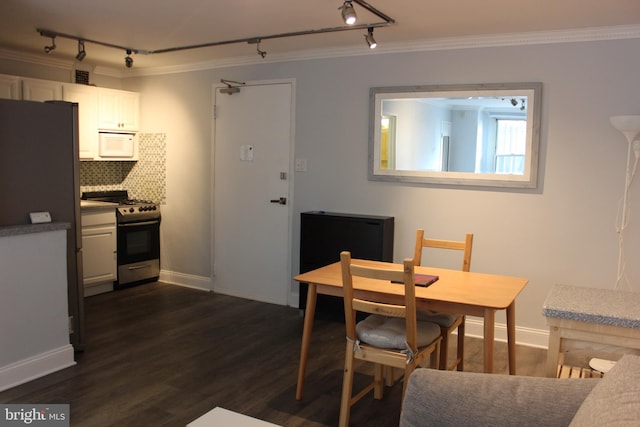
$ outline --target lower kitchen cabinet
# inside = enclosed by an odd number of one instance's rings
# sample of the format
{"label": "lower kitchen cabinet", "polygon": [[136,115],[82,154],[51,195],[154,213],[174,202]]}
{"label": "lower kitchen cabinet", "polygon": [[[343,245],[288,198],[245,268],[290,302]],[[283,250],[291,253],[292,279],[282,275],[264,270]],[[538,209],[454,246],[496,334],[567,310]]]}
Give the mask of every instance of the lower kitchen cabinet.
{"label": "lower kitchen cabinet", "polygon": [[82,210],[82,232],[83,274],[84,293],[85,297],[111,291],[117,278],[117,256],[116,217],[114,208]]}

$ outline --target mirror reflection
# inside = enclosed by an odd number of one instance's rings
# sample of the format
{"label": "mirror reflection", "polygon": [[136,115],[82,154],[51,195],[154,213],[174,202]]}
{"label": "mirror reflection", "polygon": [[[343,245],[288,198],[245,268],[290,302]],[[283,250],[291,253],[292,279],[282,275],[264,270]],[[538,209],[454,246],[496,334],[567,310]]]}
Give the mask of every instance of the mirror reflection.
{"label": "mirror reflection", "polygon": [[371,98],[370,179],[416,182],[517,187],[535,187],[539,138],[539,95],[542,84],[536,83],[516,84],[436,86],[385,88],[371,88]]}

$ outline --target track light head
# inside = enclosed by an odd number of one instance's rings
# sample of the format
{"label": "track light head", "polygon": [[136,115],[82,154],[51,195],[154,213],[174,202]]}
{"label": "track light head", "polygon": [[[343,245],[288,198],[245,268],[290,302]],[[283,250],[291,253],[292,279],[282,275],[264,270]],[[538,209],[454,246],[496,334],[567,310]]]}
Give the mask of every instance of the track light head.
{"label": "track light head", "polygon": [[127,55],[125,58],[125,66],[128,68],[132,68],[133,64],[133,58],[131,58],[130,54],[131,56],[132,51],[129,49],[126,50]]}
{"label": "track light head", "polygon": [[374,49],[377,47],[377,43],[373,36],[373,27],[369,27],[368,30],[367,34],[364,36],[367,43],[370,49]]}
{"label": "track light head", "polygon": [[347,25],[354,25],[357,20],[357,16],[355,10],[352,5],[351,0],[346,0],[343,5],[340,7],[343,20]]}
{"label": "track light head", "polygon": [[250,44],[256,44],[256,50],[258,54],[261,58],[265,58],[267,54],[268,53],[260,48],[261,39],[255,38],[256,39],[251,39],[247,41]]}
{"label": "track light head", "polygon": [[75,58],[79,61],[81,62],[86,56],[86,53],[83,40],[78,40],[78,52]]}
{"label": "track light head", "polygon": [[55,39],[55,35],[52,35],[51,38],[51,45],[47,46],[44,47],[44,52],[48,54],[52,52],[52,51],[56,49]]}

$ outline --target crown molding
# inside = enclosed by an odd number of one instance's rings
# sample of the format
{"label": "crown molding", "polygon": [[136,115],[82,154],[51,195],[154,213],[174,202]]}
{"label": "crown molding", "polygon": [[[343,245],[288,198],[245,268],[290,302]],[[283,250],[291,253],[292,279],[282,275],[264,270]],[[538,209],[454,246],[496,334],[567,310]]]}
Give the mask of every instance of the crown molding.
{"label": "crown molding", "polygon": [[39,54],[25,53],[0,47],[0,59],[20,62],[38,65],[42,65],[67,70],[71,70],[73,65],[73,61],[66,60],[48,56],[43,57],[43,55]]}
{"label": "crown molding", "polygon": [[[351,46],[342,48],[306,50],[298,52],[268,55],[268,58],[257,58],[255,54],[204,62],[156,67],[124,69],[100,66],[96,66],[94,70],[95,74],[118,78],[122,78],[171,74],[224,68],[236,66],[259,65],[273,63],[371,55],[480,48],[551,44],[630,39],[640,38],[640,25],[627,25],[623,26],[597,27],[578,29],[537,32],[510,33],[505,34],[441,38],[380,45],[374,50],[366,49],[359,46]],[[5,59],[71,70],[75,61],[58,59],[54,57],[21,52],[0,48],[0,59]]]}
{"label": "crown molding", "polygon": [[153,67],[134,70],[132,74],[137,76],[158,75],[223,68],[235,66],[258,65],[262,64],[358,56],[398,53],[423,52],[445,50],[551,44],[630,39],[640,38],[640,25],[619,26],[537,32],[510,33],[506,34],[442,38],[380,45],[375,50],[365,49],[360,46],[352,46],[334,49],[320,49],[282,54],[273,54],[266,58],[258,58],[254,55],[250,55],[198,63],[163,67]]}

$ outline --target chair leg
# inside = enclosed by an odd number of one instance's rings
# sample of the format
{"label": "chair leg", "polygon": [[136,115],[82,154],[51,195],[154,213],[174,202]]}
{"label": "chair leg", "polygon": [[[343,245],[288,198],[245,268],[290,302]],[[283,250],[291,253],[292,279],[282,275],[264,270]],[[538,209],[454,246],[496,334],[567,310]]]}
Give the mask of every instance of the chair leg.
{"label": "chair leg", "polygon": [[395,370],[393,367],[389,366],[385,366],[384,369],[384,377],[385,385],[389,387],[393,386],[395,382]]}
{"label": "chair leg", "polygon": [[339,422],[339,427],[347,427],[349,423],[349,419],[352,396],[354,369],[354,364],[353,343],[347,342],[346,346],[344,371],[343,380]]}
{"label": "chair leg", "polygon": [[[386,367],[381,364],[375,364],[374,371],[374,399],[380,400],[383,398],[384,388],[384,378],[383,371]],[[393,375],[393,368],[386,369],[388,375]]]}
{"label": "chair leg", "polygon": [[447,370],[448,357],[449,339],[449,331],[442,326],[441,331],[442,340],[440,347],[439,370]]}
{"label": "chair leg", "polygon": [[466,318],[463,317],[462,321],[458,327],[457,348],[457,360],[458,358],[457,369],[459,371],[463,371],[464,351],[464,346],[465,328]]}
{"label": "chair leg", "polygon": [[431,367],[434,369],[439,369],[441,352],[442,340],[439,340],[436,344],[434,351],[432,352],[430,356],[431,362]]}
{"label": "chair leg", "polygon": [[402,394],[402,398],[404,398],[405,393],[410,375],[415,369],[415,363],[411,363],[406,366],[404,373],[403,384]]}

